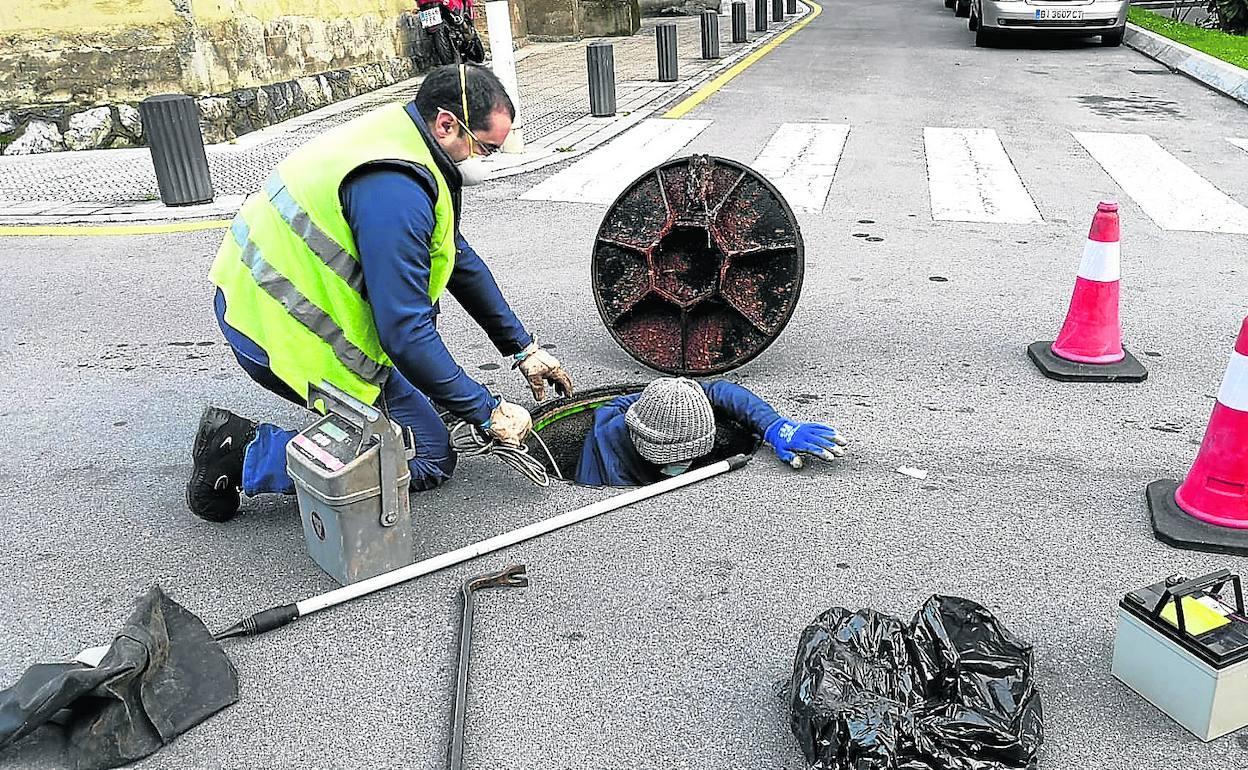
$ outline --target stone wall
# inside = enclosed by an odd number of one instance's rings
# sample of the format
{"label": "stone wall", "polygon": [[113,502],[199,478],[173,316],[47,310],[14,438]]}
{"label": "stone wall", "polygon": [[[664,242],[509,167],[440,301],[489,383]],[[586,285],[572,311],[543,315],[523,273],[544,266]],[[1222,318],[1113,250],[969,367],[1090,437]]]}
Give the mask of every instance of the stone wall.
{"label": "stone wall", "polygon": [[640,27],[641,14],[638,0],[526,0],[528,35],[532,40],[571,40],[589,37],[628,35],[636,33]]}
{"label": "stone wall", "polygon": [[144,143],[136,104],[148,95],[183,92],[199,98],[206,142],[222,141],[310,110],[414,76],[431,64],[429,44],[414,15],[415,0],[25,0],[0,4],[0,152],[13,154],[131,146]]}
{"label": "stone wall", "polygon": [[182,81],[185,92],[195,94],[216,94],[291,80],[310,74],[350,69],[403,56],[405,38],[411,29],[405,20],[417,3],[412,0],[221,0],[169,0],[187,6],[190,16],[190,46],[183,64]]}
{"label": "stone wall", "polygon": [[242,89],[220,96],[204,97],[197,100],[201,115],[201,128],[206,143],[223,142],[338,101],[369,92],[415,76],[418,72],[416,64],[421,58],[400,58],[384,63],[370,64],[346,70],[339,70],[265,86]]}
{"label": "stone wall", "polygon": [[[146,97],[164,93],[184,93],[197,97],[206,142],[227,140],[334,102],[412,77],[432,65],[429,43],[414,14],[416,0],[0,0],[0,152],[6,155],[141,145],[145,142],[136,104]],[[634,34],[641,23],[637,0],[511,0],[513,37],[518,45],[533,37],[552,39]],[[484,16],[484,0],[480,0],[478,26],[488,45]]]}
{"label": "stone wall", "polygon": [[0,111],[10,106],[64,104],[93,105],[135,100],[151,94],[181,90],[181,50],[186,44],[187,21],[177,13],[173,0],[8,0],[0,3]]}
{"label": "stone wall", "polygon": [[718,13],[724,5],[729,4],[732,0],[639,0],[641,13],[644,17],[669,16],[697,15],[707,10],[711,10]]}

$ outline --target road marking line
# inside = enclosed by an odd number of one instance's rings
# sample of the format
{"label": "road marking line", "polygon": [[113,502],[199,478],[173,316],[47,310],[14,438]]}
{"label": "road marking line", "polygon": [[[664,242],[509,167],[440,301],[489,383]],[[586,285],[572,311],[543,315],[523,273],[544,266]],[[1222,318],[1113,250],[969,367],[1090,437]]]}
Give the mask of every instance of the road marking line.
{"label": "road marking line", "polygon": [[851,127],[843,124],[809,123],[787,123],[781,125],[755,160],[753,168],[775,185],[793,208],[812,213],[818,213],[822,211]]}
{"label": "road marking line", "polygon": [[1248,210],[1221,191],[1146,135],[1138,134],[1094,133],[1073,132],[1074,137],[1114,180],[1160,228],[1167,230],[1238,233],[1248,234]]}
{"label": "road marking line", "polygon": [[1229,137],[1228,141],[1243,150],[1248,151],[1248,139],[1230,138]]}
{"label": "road marking line", "polygon": [[656,165],[668,159],[710,125],[711,121],[647,119],[608,144],[592,151],[579,160],[540,183],[521,196],[523,200],[578,202],[607,205],[611,203],[638,177]]}
{"label": "road marking line", "polygon": [[924,132],[925,151],[927,160],[932,216],[935,220],[1002,223],[1035,223],[1043,220],[994,130],[925,127]]}
{"label": "road marking line", "polygon": [[14,225],[10,226],[0,225],[0,236],[120,236],[175,233],[222,229],[228,228],[233,220],[202,220],[198,221],[126,225]]}
{"label": "road marking line", "polygon": [[773,39],[701,87],[664,114],[663,118],[674,119],[682,117],[700,104],[725,85],[819,16],[823,8],[812,0],[801,0],[809,9],[807,14]]}

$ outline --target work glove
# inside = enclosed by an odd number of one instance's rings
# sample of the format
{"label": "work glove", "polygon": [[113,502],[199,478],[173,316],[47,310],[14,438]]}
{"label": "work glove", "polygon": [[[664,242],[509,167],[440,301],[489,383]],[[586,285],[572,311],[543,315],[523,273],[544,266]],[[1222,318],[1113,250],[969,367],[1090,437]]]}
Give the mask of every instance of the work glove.
{"label": "work glove", "polygon": [[799,454],[811,455],[829,461],[845,455],[848,441],[840,435],[836,429],[822,424],[798,422],[782,417],[771,424],[764,433],[764,441],[771,446],[780,460],[799,469],[802,464]]}
{"label": "work glove", "polygon": [[515,356],[516,362],[512,368],[518,368],[528,382],[535,400],[540,401],[544,400],[546,382],[552,383],[560,397],[570,395],[573,389],[571,380],[556,357],[540,347],[535,341]]}
{"label": "work glove", "polygon": [[521,446],[532,428],[532,420],[528,411],[519,405],[508,402],[500,398],[486,423],[482,425],[482,429],[493,438],[501,443],[514,446]]}

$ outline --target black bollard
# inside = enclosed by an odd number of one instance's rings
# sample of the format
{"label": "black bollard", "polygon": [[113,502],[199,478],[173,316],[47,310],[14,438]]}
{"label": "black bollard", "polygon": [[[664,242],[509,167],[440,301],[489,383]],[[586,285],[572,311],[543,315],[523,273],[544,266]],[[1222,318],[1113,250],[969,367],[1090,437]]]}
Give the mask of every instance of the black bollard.
{"label": "black bollard", "polygon": [[776,22],[781,22],[784,18],[784,0],[772,0],[772,20]]}
{"label": "black bollard", "polygon": [[767,0],[755,0],[755,32],[766,32],[768,28],[768,7]]}
{"label": "black bollard", "polygon": [[743,43],[747,42],[747,32],[746,3],[742,0],[735,0],[732,4],[732,43]]}
{"label": "black bollard", "polygon": [[786,9],[785,11],[787,15],[796,15],[797,11],[797,0],[786,0]]}
{"label": "black bollard", "polygon": [[720,59],[720,44],[718,22],[718,12],[707,10],[701,14],[701,47],[703,59]]}
{"label": "black bollard", "polygon": [[613,47],[611,43],[603,41],[590,42],[586,47],[590,110],[591,115],[595,117],[610,117],[616,114],[616,96]]}
{"label": "black bollard", "polygon": [[658,81],[663,82],[674,82],[678,80],[677,37],[677,28],[675,22],[663,22],[656,25],[656,37],[658,61]]}
{"label": "black bollard", "polygon": [[169,94],[150,97],[142,101],[139,106],[141,123],[148,142],[161,200],[167,206],[178,206],[212,202],[214,193],[200,126],[200,113],[194,99],[190,96]]}

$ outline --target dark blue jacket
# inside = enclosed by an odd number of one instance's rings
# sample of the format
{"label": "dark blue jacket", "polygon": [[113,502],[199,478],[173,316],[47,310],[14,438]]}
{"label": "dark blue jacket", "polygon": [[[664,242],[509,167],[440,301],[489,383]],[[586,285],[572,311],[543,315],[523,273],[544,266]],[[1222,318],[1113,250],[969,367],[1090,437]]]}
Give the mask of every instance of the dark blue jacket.
{"label": "dark blue jacket", "polygon": [[[420,391],[456,416],[478,425],[488,420],[495,400],[486,388],[468,376],[449,353],[435,326],[438,307],[429,298],[430,253],[437,189],[429,172],[416,167],[370,166],[357,171],[343,183],[340,193],[344,214],[354,236],[364,274],[366,292],[380,336],[380,344],[400,372]],[[520,352],[533,340],[508,305],[486,263],[457,232],[457,257],[447,290],[485,331],[502,356]],[[448,177],[458,210],[458,175],[411,106],[407,110]]]}
{"label": "dark blue jacket", "polygon": [[[585,440],[575,478],[578,483],[597,486],[632,486],[648,484],[663,479],[660,467],[644,459],[637,451],[629,434],[625,419],[628,408],[640,397],[639,393],[617,398],[595,410],[593,428]],[[750,428],[761,438],[770,425],[781,417],[769,404],[742,386],[726,381],[700,382],[716,412],[717,419],[731,418]]]}

